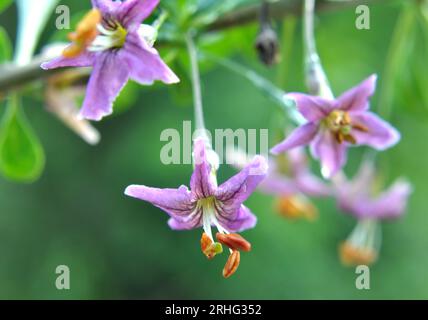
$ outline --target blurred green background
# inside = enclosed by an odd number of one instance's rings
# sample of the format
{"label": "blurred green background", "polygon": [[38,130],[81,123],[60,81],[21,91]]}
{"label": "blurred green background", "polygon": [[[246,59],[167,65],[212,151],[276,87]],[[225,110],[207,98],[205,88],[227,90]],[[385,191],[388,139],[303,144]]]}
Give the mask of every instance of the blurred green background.
{"label": "blurred green background", "polygon": [[[317,29],[319,51],[336,94],[356,84],[372,73],[380,74],[379,88],[393,110],[389,120],[402,132],[403,138],[399,145],[378,158],[388,182],[399,176],[407,176],[415,187],[407,213],[401,220],[383,224],[383,242],[379,261],[371,269],[371,290],[360,291],[355,288],[355,269],[342,267],[337,255],[337,246],[353,229],[355,222],[353,218],[338,212],[333,199],[315,200],[322,214],[316,223],[286,221],[274,212],[272,198],[256,193],[246,203],[259,217],[258,227],[243,234],[253,245],[253,252],[242,255],[239,272],[227,281],[220,276],[226,256],[209,261],[200,253],[199,242],[201,231],[175,232],[168,228],[166,214],[146,203],[125,197],[123,193],[126,186],[133,183],[162,187],[175,187],[188,183],[192,170],[190,165],[163,166],[160,161],[160,133],[167,128],[177,128],[181,133],[182,120],[192,120],[193,112],[187,74],[181,73],[184,82],[174,89],[162,85],[142,89],[130,110],[96,124],[102,134],[102,142],[96,147],[88,146],[44,109],[43,103],[30,92],[24,101],[24,108],[45,149],[47,162],[42,178],[33,184],[23,185],[0,179],[0,298],[49,299],[341,299],[428,299],[428,216],[426,210],[428,148],[425,140],[428,136],[428,77],[426,44],[428,24],[415,23],[399,45],[391,49],[403,10],[409,10],[401,1],[387,1],[371,6],[371,30],[356,30],[354,8],[320,14]],[[207,128],[271,128],[271,146],[278,126],[278,108],[271,100],[243,78],[223,68],[212,65],[203,69],[203,90]],[[220,39],[205,49],[229,53],[235,60],[254,69],[288,91],[305,91],[302,64],[301,21],[297,18],[294,38],[283,36],[282,53],[290,52],[280,66],[268,69],[260,65],[253,49],[257,26],[253,25],[220,34]],[[66,264],[71,270],[71,291],[58,291],[55,286],[55,267]],[[16,21],[16,10],[12,7],[0,16],[0,23],[14,38]],[[352,175],[358,166],[363,150],[352,149],[346,171]],[[84,2],[62,1],[76,11],[88,7]],[[222,182],[235,172],[223,165],[219,178]],[[373,99],[373,109],[380,109],[382,100],[380,90]],[[53,32],[53,18],[43,40],[47,41]],[[284,35],[283,23],[277,23],[280,36]],[[288,27],[294,23],[291,16],[286,19]],[[179,72],[177,62],[172,67]],[[161,54],[169,54],[166,47]]]}

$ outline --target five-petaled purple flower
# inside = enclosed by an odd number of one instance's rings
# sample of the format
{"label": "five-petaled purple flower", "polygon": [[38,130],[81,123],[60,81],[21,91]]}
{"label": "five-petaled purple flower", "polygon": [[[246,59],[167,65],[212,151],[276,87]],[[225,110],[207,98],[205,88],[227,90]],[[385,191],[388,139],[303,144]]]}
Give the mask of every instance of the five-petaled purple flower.
{"label": "five-petaled purple flower", "polygon": [[[197,139],[194,144],[194,151],[195,169],[190,181],[190,192],[186,186],[175,189],[161,189],[135,185],[131,185],[126,190],[124,194],[149,202],[167,213],[170,217],[168,224],[173,230],[188,230],[203,227],[204,235],[201,242],[203,252],[210,258],[220,252],[212,234],[211,227],[215,226],[218,230],[221,237],[216,236],[218,241],[235,251],[241,247],[236,244],[236,235],[233,235],[233,243],[221,241],[226,235],[252,228],[256,225],[256,217],[243,203],[253,192],[259,183],[265,178],[268,168],[265,159],[258,155],[239,173],[221,185],[217,186],[216,172],[207,159],[207,151],[204,139]],[[231,255],[231,264],[236,266],[236,259],[239,265],[239,257]],[[208,245],[203,243],[208,241]]]}
{"label": "five-petaled purple flower", "polygon": [[345,177],[341,175],[336,181],[336,195],[339,207],[345,212],[350,213],[358,219],[358,224],[346,241],[340,247],[340,254],[342,262],[347,265],[354,265],[363,264],[368,265],[374,262],[377,258],[380,245],[378,220],[382,220],[398,218],[405,212],[409,196],[412,192],[412,186],[405,179],[400,179],[393,184],[388,190],[376,194],[375,171],[374,164],[367,160],[362,165],[356,177],[351,181],[347,181]]}
{"label": "five-petaled purple flower", "polygon": [[285,98],[291,98],[296,102],[298,110],[308,122],[294,130],[288,138],[271,150],[275,155],[299,146],[310,144],[312,155],[321,162],[323,176],[330,179],[345,165],[347,156],[347,146],[352,145],[367,145],[379,150],[384,150],[396,144],[400,139],[399,132],[376,115],[368,111],[369,107],[369,98],[374,94],[377,76],[373,75],[360,84],[346,92],[337,99],[331,100],[320,97],[297,93],[288,94]]}
{"label": "five-petaled purple flower", "polygon": [[[75,33],[69,35],[73,43],[64,51],[63,56],[41,65],[45,69],[50,69],[62,67],[87,67],[92,66],[93,70],[88,85],[85,99],[80,113],[81,117],[92,120],[100,120],[105,116],[112,113],[113,102],[129,79],[144,85],[152,84],[156,79],[168,84],[180,82],[178,78],[162,60],[154,47],[149,33],[150,27],[140,24],[144,19],[148,17],[158,4],[160,0],[128,0],[123,2],[110,0],[92,0],[93,9],[79,24]],[[152,34],[157,31],[151,30]]]}

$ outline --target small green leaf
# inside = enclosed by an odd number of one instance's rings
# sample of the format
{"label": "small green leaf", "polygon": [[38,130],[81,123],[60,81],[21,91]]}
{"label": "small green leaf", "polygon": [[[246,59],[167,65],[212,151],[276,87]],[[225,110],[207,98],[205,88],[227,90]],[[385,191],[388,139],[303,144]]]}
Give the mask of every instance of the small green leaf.
{"label": "small green leaf", "polygon": [[0,13],[1,13],[5,10],[6,10],[8,6],[12,3],[12,0],[0,0]]}
{"label": "small green leaf", "polygon": [[11,60],[12,58],[12,45],[10,41],[9,37],[5,29],[0,26],[0,64]]}
{"label": "small green leaf", "polygon": [[19,96],[12,94],[9,98],[7,109],[0,127],[0,173],[9,179],[19,182],[32,182],[38,179],[43,171],[45,160],[44,152],[41,144],[27,120],[23,111],[20,106]]}

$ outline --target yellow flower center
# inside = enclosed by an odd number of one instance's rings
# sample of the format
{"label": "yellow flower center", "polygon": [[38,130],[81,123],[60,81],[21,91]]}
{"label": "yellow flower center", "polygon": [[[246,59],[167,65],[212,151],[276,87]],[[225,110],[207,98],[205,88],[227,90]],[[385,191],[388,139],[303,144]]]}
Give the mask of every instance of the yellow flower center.
{"label": "yellow flower center", "polygon": [[69,34],[69,39],[73,43],[63,51],[63,56],[67,58],[73,58],[81,54],[86,50],[94,52],[103,51],[113,49],[119,49],[123,47],[126,41],[128,31],[119,23],[116,21],[104,21],[100,11],[96,9],[92,9],[79,23],[75,32]]}
{"label": "yellow flower center", "polygon": [[357,144],[356,138],[352,134],[353,129],[363,132],[368,132],[368,128],[360,124],[353,123],[350,116],[348,112],[341,110],[333,110],[324,120],[324,124],[326,128],[332,132],[336,140],[340,144],[345,141],[352,144]]}

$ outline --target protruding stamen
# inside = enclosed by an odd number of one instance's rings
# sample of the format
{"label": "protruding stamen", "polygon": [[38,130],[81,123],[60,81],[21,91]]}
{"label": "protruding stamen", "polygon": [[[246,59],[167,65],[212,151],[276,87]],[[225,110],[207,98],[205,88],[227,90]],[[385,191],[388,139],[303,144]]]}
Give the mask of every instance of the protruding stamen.
{"label": "protruding stamen", "polygon": [[339,250],[340,258],[342,263],[347,266],[366,265],[370,265],[376,261],[377,257],[377,253],[373,249],[369,248],[361,248],[353,246],[352,244],[346,241],[340,245]]}
{"label": "protruding stamen", "polygon": [[369,129],[365,126],[361,124],[353,123],[352,126],[352,128],[358,131],[364,132],[368,133],[366,132],[369,132]]}
{"label": "protruding stamen", "polygon": [[100,10],[94,9],[85,15],[85,16],[79,23],[77,27],[75,32],[69,34],[69,39],[74,42],[63,51],[63,56],[67,58],[72,58],[77,56],[83,52],[92,42],[98,36],[97,25],[102,21],[102,16]]}
{"label": "protruding stamen", "polygon": [[212,259],[218,254],[222,253],[223,251],[222,245],[220,243],[214,242],[211,239],[206,233],[203,233],[201,239],[201,249],[204,254],[208,259]]}
{"label": "protruding stamen", "polygon": [[345,141],[349,142],[347,143],[355,144],[357,143],[356,139],[353,135],[349,134],[344,136]]}
{"label": "protruding stamen", "polygon": [[345,140],[345,138],[344,134],[340,131],[339,131],[334,134],[335,136],[336,141],[340,144],[344,142],[343,141]]}
{"label": "protruding stamen", "polygon": [[231,249],[235,251],[237,251],[235,250],[247,252],[251,251],[251,244],[239,234],[228,234],[216,233],[216,238],[221,244],[225,245]]}
{"label": "protruding stamen", "polygon": [[283,216],[287,218],[296,219],[303,217],[310,221],[316,220],[318,216],[318,210],[306,197],[299,195],[292,196],[286,196],[282,197],[277,200],[277,209],[279,213]]}
{"label": "protruding stamen", "polygon": [[240,262],[240,252],[235,250],[235,251],[232,252],[227,261],[224,267],[223,272],[223,276],[226,278],[228,278],[234,274],[237,270],[239,266]]}
{"label": "protruding stamen", "polygon": [[376,262],[380,245],[380,229],[376,220],[366,219],[360,221],[346,241],[340,245],[339,250],[340,259],[345,266],[365,265],[369,265]]}

